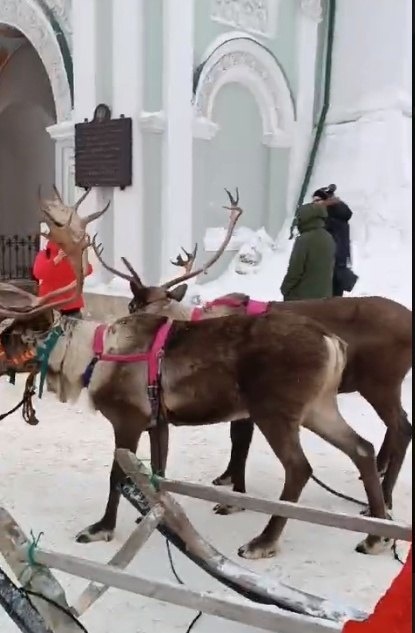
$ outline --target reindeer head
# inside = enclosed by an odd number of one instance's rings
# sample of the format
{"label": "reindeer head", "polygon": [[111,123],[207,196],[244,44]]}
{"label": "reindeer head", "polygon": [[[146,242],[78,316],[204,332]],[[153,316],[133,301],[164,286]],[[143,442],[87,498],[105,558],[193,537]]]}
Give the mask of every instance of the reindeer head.
{"label": "reindeer head", "polygon": [[[83,253],[89,245],[89,237],[86,231],[87,225],[100,217],[108,210],[110,203],[101,211],[90,214],[85,217],[78,216],[78,209],[91,190],[89,188],[72,207],[65,205],[59,192],[54,185],[54,198],[50,200],[42,199],[39,187],[39,203],[43,221],[47,224],[49,231],[47,234],[41,233],[45,238],[52,241],[56,244],[67,254],[67,258],[70,262],[73,268],[77,279],[80,280],[84,276],[86,262],[82,256]],[[80,287],[76,288],[79,292]]]}
{"label": "reindeer head", "polygon": [[[53,308],[58,309],[71,302],[82,292],[84,279],[83,260],[83,254],[89,244],[89,237],[86,233],[85,228],[90,219],[86,218],[83,224],[76,224],[76,209],[72,208],[70,214],[75,223],[73,228],[71,222],[62,223],[56,216],[56,210],[52,204],[43,215],[51,233],[47,237],[58,243],[65,252],[72,263],[76,278],[73,282],[40,298],[24,290],[9,283],[0,283],[0,349],[2,353],[2,371],[12,368],[21,371],[32,365],[37,344],[48,332],[53,322]],[[61,201],[59,208],[64,214],[67,209]]]}
{"label": "reindeer head", "polygon": [[102,257],[102,245],[96,243],[96,235],[92,242],[92,246],[99,261],[109,272],[128,281],[133,297],[128,306],[130,313],[137,313],[141,312],[153,314],[162,314],[174,318],[181,318],[181,311],[178,306],[186,294],[187,286],[186,281],[206,272],[222,255],[232,236],[236,224],[243,211],[239,206],[239,193],[237,188],[235,197],[227,190],[225,190],[230,200],[230,206],[223,207],[231,212],[228,228],[222,244],[210,260],[196,270],[192,270],[197,252],[197,244],[191,253],[182,248],[184,258],[181,254],[171,263],[176,266],[184,268],[184,273],[172,279],[160,286],[145,286],[137,273],[126,258],[121,258],[129,273],[121,272],[106,264]]}

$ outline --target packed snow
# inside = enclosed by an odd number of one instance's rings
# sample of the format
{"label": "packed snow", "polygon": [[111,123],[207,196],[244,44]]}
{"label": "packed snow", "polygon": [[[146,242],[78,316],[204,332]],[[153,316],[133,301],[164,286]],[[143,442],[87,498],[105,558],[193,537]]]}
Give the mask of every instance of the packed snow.
{"label": "packed snow", "polygon": [[[46,548],[105,562],[116,552],[134,527],[135,512],[124,500],[121,505],[116,536],[112,543],[76,544],[73,537],[80,529],[101,517],[106,500],[113,443],[111,427],[100,415],[91,413],[83,396],[75,406],[57,403],[53,395],[47,394],[36,405],[40,423],[38,427],[26,426],[18,412],[0,424],[0,503],[10,511],[26,532],[44,532],[41,543]],[[400,568],[390,552],[370,558],[355,553],[354,548],[361,535],[289,520],[281,541],[280,553],[274,559],[244,562],[257,571],[267,573],[296,587],[368,610],[372,608]],[[368,228],[361,218],[353,224],[354,259],[353,266],[360,277],[354,295],[381,294],[411,306],[410,275],[407,257],[410,249],[407,236],[382,225]],[[204,285],[191,285],[188,301],[209,300],[229,291],[242,291],[259,300],[279,298],[279,286],[286,267],[292,242],[286,241],[286,235],[275,244],[263,229],[255,232],[246,229],[245,242],[224,274],[217,280]],[[192,611],[111,589],[81,620],[91,633],[184,633],[194,615]],[[168,472],[171,477],[207,484],[225,468],[230,448],[229,425],[222,424],[212,428],[172,429]],[[237,547],[259,532],[267,518],[247,511],[223,518],[213,514],[211,503],[182,498],[181,502],[197,528],[223,553],[235,560]],[[305,430],[302,441],[316,474],[335,488],[355,497],[364,498],[364,491],[355,468],[347,458]],[[248,463],[247,480],[248,491],[255,495],[276,499],[283,485],[283,471],[260,433],[256,432]],[[347,420],[379,449],[385,428],[370,407],[357,394],[340,396],[341,408]],[[173,581],[163,538],[155,533],[127,569],[133,573]],[[395,493],[394,518],[411,523],[411,488],[412,450],[410,446]],[[353,504],[333,497],[310,481],[300,500],[309,506],[350,513],[359,511]],[[176,567],[184,582],[193,588],[217,590],[230,593],[175,551]],[[204,615],[196,626],[194,632],[253,633],[260,630]],[[4,378],[0,381],[1,412],[11,407],[20,398],[22,381],[21,376],[15,388]],[[72,601],[87,583],[80,579],[57,573]],[[403,403],[408,412],[412,406],[411,375],[404,382]],[[17,629],[1,610],[0,627],[1,633],[14,633]],[[144,435],[137,454],[145,459],[149,456],[148,437]],[[406,555],[408,546],[400,542],[399,549],[402,556]]]}

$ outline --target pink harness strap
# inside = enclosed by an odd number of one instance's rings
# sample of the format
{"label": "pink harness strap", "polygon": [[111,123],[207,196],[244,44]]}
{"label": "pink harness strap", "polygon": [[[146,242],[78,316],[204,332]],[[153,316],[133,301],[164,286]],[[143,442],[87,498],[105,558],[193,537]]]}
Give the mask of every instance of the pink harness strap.
{"label": "pink harness strap", "polygon": [[105,325],[99,325],[95,330],[93,342],[93,351],[95,356],[101,361],[106,361],[120,363],[126,363],[147,362],[148,368],[148,382],[150,386],[157,381],[159,365],[159,361],[163,353],[165,344],[172,326],[172,321],[167,321],[157,331],[149,351],[133,354],[116,354],[104,353],[104,334],[107,329]]}
{"label": "pink harness strap", "polygon": [[268,311],[269,303],[267,302],[262,302],[250,299],[247,306],[246,313],[248,315],[259,315],[263,314]]}
{"label": "pink harness strap", "polygon": [[[196,308],[192,311],[191,320],[194,321],[200,320],[204,312],[215,306],[223,306],[240,308],[242,304],[240,301],[227,297],[219,297],[219,298],[205,304],[204,308]],[[255,316],[263,314],[268,311],[269,303],[267,302],[263,302],[250,299],[246,307],[246,314]]]}

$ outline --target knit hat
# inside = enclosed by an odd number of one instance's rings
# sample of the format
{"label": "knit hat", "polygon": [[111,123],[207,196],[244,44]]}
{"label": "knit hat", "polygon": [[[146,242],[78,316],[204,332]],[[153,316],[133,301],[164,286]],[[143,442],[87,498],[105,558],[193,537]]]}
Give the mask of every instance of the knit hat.
{"label": "knit hat", "polygon": [[329,186],[320,188],[313,193],[313,198],[317,197],[323,200],[327,200],[328,198],[332,197],[337,188],[338,187],[334,184],[330,184]]}

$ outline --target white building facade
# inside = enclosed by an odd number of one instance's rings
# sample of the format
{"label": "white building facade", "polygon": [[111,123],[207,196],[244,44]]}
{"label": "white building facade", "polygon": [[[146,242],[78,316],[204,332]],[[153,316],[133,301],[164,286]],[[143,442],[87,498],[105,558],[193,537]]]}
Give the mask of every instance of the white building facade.
{"label": "white building facade", "polygon": [[[182,245],[188,248],[205,238],[209,228],[224,224],[224,189],[239,186],[244,214],[242,223],[255,229],[263,226],[274,237],[288,226],[302,190],[334,182],[350,204],[384,205],[386,213],[409,213],[411,190],[411,0],[0,0],[0,234],[33,230],[37,227],[36,197],[39,181],[47,191],[54,181],[69,203],[79,194],[74,187],[74,124],[91,118],[98,103],[108,104],[114,118],[125,115],[133,120],[133,181],[126,189],[94,189],[85,203],[85,213],[112,201],[110,212],[96,226],[107,262],[121,268],[120,257],[125,255],[149,283],[172,274],[171,262]],[[89,291],[104,294],[129,294],[121,279],[112,278],[97,265],[88,283]],[[318,123],[323,132],[305,183],[305,177]],[[214,238],[208,248],[215,248]]]}

